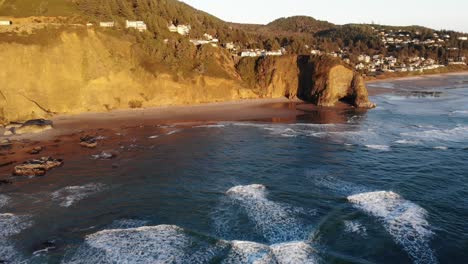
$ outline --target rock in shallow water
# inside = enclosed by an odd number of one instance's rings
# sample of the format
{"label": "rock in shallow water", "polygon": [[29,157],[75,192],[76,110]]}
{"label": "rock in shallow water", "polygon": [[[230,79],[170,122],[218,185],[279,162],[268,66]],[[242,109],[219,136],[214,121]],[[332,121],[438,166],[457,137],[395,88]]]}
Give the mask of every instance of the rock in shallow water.
{"label": "rock in shallow water", "polygon": [[82,147],[91,148],[96,148],[97,146],[97,138],[95,137],[90,136],[80,137],[80,144]]}
{"label": "rock in shallow water", "polygon": [[54,159],[50,157],[43,157],[39,159],[35,159],[27,161],[20,165],[16,166],[13,171],[13,176],[45,176],[46,172],[54,168],[59,167],[63,165],[63,160],[59,159]]}

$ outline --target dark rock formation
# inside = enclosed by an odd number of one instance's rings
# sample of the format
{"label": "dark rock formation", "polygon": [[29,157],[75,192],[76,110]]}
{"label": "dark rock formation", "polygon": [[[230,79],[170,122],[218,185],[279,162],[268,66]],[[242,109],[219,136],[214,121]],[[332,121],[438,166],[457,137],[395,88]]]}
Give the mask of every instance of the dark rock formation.
{"label": "dark rock formation", "polygon": [[300,70],[298,96],[301,100],[309,101],[319,106],[333,106],[340,101],[344,102],[359,108],[374,108],[375,104],[371,103],[368,98],[368,93],[363,78],[349,67],[345,65],[338,59],[327,56],[301,56],[298,60],[298,66]]}
{"label": "dark rock formation", "polygon": [[37,147],[35,147],[29,151],[28,152],[29,154],[34,155],[40,154],[44,149],[43,147],[39,146]]}
{"label": "dark rock formation", "polygon": [[35,159],[27,161],[20,165],[16,166],[13,171],[13,176],[45,176],[46,172],[54,168],[59,167],[63,165],[63,160],[59,159],[53,159],[49,157],[43,157],[39,159]]}
{"label": "dark rock formation", "polygon": [[16,128],[14,132],[19,135],[29,133],[40,133],[42,132],[53,128],[53,124],[52,121],[43,119],[37,119],[33,120],[30,120],[22,124],[20,127]]}
{"label": "dark rock formation", "polygon": [[91,148],[96,148],[97,146],[97,138],[90,136],[80,137],[80,144],[82,147]]}

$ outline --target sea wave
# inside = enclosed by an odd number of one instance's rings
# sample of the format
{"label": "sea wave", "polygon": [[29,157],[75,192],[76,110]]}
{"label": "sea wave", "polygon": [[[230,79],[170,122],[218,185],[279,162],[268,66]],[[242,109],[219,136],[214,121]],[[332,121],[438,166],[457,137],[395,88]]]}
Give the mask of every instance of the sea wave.
{"label": "sea wave", "polygon": [[106,187],[102,184],[91,183],[81,186],[69,186],[56,191],[51,194],[53,200],[59,203],[60,206],[65,207],[69,207],[78,202],[84,199],[101,191]]}
{"label": "sea wave", "polygon": [[4,207],[5,206],[9,203],[10,199],[11,198],[5,195],[1,194],[0,195],[0,208]]}
{"label": "sea wave", "polygon": [[254,242],[244,241],[233,241],[219,240],[190,231],[174,225],[158,225],[124,229],[106,229],[87,236],[84,243],[71,256],[64,259],[63,263],[210,263],[214,262],[227,264],[234,263],[263,263],[267,264],[274,263],[284,264],[297,263],[312,264],[317,263],[318,256],[311,246],[304,242],[296,242],[275,244],[271,246]]}
{"label": "sea wave", "polygon": [[418,139],[426,141],[440,141],[457,142],[466,140],[468,137],[468,126],[460,125],[456,127],[451,129],[434,129],[422,131],[412,132],[401,133],[401,136],[408,137],[414,139]]}
{"label": "sea wave", "polygon": [[[265,239],[268,243],[276,243],[294,241],[298,241],[307,239],[312,228],[303,222],[301,218],[304,216],[315,214],[315,212],[293,207],[269,200],[267,197],[267,191],[265,185],[256,184],[243,186],[236,186],[228,190],[226,193],[229,202],[222,206],[224,207],[232,204],[241,208],[240,213],[245,214],[255,227],[255,231]],[[224,216],[221,214],[215,222],[222,223],[222,227],[218,225],[218,229],[224,229],[230,225],[229,221],[237,221],[233,215]],[[229,212],[236,211],[230,207]]]}
{"label": "sea wave", "polygon": [[226,126],[223,124],[210,124],[208,125],[201,125],[193,127],[194,128],[223,128]]}
{"label": "sea wave", "polygon": [[18,252],[13,245],[11,241],[11,237],[20,233],[25,229],[30,227],[32,224],[28,216],[19,216],[8,213],[0,214],[0,258],[1,262],[10,263],[23,263],[24,261],[22,256]]}
{"label": "sea wave", "polygon": [[208,263],[225,254],[229,249],[229,243],[189,232],[177,226],[169,225],[159,225],[125,229],[110,229],[97,232],[86,237],[85,242],[70,259],[64,259],[64,263]]}
{"label": "sea wave", "polygon": [[429,241],[433,233],[427,220],[427,211],[413,202],[408,201],[404,199],[399,195],[393,192],[383,191],[377,192],[370,192],[353,195],[347,198],[355,207],[377,218],[382,222],[384,227],[392,236],[396,243],[402,246],[404,250],[408,253],[415,263],[438,263],[435,255],[429,245]]}
{"label": "sea wave", "polygon": [[345,227],[345,232],[350,233],[354,233],[364,237],[367,237],[367,228],[360,223],[361,222],[354,220],[356,221],[345,220],[343,223]]}
{"label": "sea wave", "polygon": [[387,145],[364,145],[368,148],[373,150],[384,151],[390,151],[391,149],[391,147]]}

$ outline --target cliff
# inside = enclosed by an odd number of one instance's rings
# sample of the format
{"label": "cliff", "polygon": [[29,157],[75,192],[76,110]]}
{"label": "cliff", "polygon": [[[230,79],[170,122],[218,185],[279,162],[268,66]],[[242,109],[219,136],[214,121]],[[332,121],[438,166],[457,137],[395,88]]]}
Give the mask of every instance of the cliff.
{"label": "cliff", "polygon": [[331,106],[337,101],[345,98],[358,107],[371,107],[367,98],[367,92],[361,78],[344,66],[321,63],[325,59],[311,57],[305,62],[303,57],[291,56],[241,59],[239,63],[223,49],[208,46],[196,49],[196,60],[204,62],[194,68],[180,69],[168,67],[161,61],[154,61],[140,50],[134,39],[111,32],[76,27],[65,29],[41,29],[30,35],[5,33],[0,35],[0,65],[5,65],[0,72],[0,122],[4,124],[9,122],[40,118],[48,118],[54,114],[76,114],[90,111],[97,112],[118,109],[193,104],[254,98],[276,98],[283,97],[304,99],[325,106]]}
{"label": "cliff", "polygon": [[[249,98],[256,97],[253,93],[240,85],[235,79],[228,77],[221,78],[199,75],[188,77],[163,71],[151,73],[144,68],[130,41],[92,30],[62,31],[51,43],[25,43],[20,40],[13,42],[0,41],[0,65],[4,66],[0,72],[2,83],[0,87],[0,117],[3,123],[39,118],[46,118],[55,113],[75,114],[90,111],[106,111],[116,109],[171,105],[191,104]],[[229,64],[223,66],[229,69]]]}

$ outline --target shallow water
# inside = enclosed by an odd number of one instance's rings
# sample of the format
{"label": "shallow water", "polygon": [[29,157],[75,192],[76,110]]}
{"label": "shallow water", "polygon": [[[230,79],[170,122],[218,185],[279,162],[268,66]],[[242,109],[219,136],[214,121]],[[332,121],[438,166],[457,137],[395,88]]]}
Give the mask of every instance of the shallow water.
{"label": "shallow water", "polygon": [[[262,121],[228,122],[189,127],[183,126],[144,128],[129,135],[136,139],[117,147],[121,154],[111,161],[79,155],[66,161],[66,165],[49,173],[46,177],[17,182],[12,185],[0,186],[0,259],[7,263],[274,263],[468,263],[468,257],[468,148],[468,76],[451,76],[431,82],[427,80],[393,82],[391,87],[398,87],[400,91],[371,98],[380,106],[370,112],[343,111],[329,118],[330,113],[310,112],[289,123],[278,123]],[[430,96],[414,93],[425,89],[443,93]]]}

